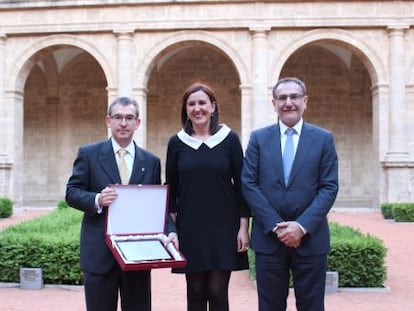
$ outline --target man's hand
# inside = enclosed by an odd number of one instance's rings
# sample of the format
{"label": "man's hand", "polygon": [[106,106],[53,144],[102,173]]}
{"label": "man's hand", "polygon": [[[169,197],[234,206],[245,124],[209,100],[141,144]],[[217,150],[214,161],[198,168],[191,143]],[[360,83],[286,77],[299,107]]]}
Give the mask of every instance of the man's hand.
{"label": "man's hand", "polygon": [[98,200],[99,205],[102,206],[108,206],[116,199],[118,195],[117,194],[113,188],[107,186],[107,187],[104,188],[99,195]]}
{"label": "man's hand", "polygon": [[294,221],[286,221],[288,222],[284,222],[277,224],[277,228],[275,232],[279,240],[283,243],[288,247],[296,248],[300,246],[301,241],[304,235],[304,233],[298,223]]}

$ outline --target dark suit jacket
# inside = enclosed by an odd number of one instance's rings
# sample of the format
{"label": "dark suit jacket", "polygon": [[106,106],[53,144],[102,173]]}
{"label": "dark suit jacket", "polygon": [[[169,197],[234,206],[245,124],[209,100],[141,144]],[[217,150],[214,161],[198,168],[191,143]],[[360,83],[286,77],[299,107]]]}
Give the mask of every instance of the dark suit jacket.
{"label": "dark suit jacket", "polygon": [[278,123],[252,132],[246,152],[244,165],[242,173],[242,192],[253,213],[253,222],[251,242],[252,249],[258,252],[271,253],[278,250],[282,244],[272,231],[278,222],[289,221],[297,221],[309,232],[304,237],[300,246],[297,250],[299,254],[307,256],[312,255],[326,254],[330,251],[329,229],[326,217],[335,200],[338,190],[338,161],[332,134],[325,130],[304,122],[288,184],[284,183],[282,158],[280,142],[280,131]]}
{"label": "dark suit jacket", "polygon": [[[105,206],[101,214],[97,214],[95,206],[95,195],[110,184],[120,184],[121,182],[114,153],[112,146],[111,140],[108,140],[80,147],[74,163],[72,175],[67,183],[66,200],[69,205],[84,212],[84,216],[82,221],[80,245],[80,262],[82,270],[94,273],[105,273],[109,271],[116,262],[114,257],[105,243],[106,215],[106,208]],[[154,155],[135,145],[135,158],[132,172],[129,184],[160,184],[160,159]],[[172,227],[168,227],[168,231],[175,231]]]}

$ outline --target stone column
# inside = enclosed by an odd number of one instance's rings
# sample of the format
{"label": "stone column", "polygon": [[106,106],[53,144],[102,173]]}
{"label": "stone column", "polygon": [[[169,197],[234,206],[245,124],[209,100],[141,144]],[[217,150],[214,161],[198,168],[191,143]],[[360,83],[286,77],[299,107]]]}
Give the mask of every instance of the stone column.
{"label": "stone column", "polygon": [[[117,97],[117,88],[112,88],[106,87],[108,99],[107,107],[105,113],[106,114],[107,109],[108,111],[109,106]],[[108,126],[107,131],[107,136],[108,138],[111,137],[112,134],[110,129]]]}
{"label": "stone column", "polygon": [[389,125],[388,114],[389,116],[388,106],[389,98],[388,100],[389,86],[384,84],[376,84],[371,87],[372,94],[373,120],[373,135],[372,133],[374,153],[376,157],[374,158],[380,161],[375,161],[373,174],[378,182],[372,185],[374,188],[373,202],[372,206],[375,210],[382,203],[387,201],[387,186],[384,165],[383,161],[388,147],[386,143],[388,141]]}
{"label": "stone column", "polygon": [[406,98],[405,91],[405,64],[404,41],[404,31],[409,27],[389,27],[388,32],[390,42],[389,47],[389,65],[390,79],[389,112],[389,144],[387,154],[387,160],[394,161],[404,157],[408,156],[406,137],[406,107],[405,102]]}
{"label": "stone column", "polygon": [[133,31],[116,31],[115,33],[117,37],[117,55],[118,87],[118,96],[124,96],[131,97],[132,95],[132,41]]}
{"label": "stone column", "polygon": [[268,92],[267,86],[268,84],[268,38],[269,27],[254,27],[250,29],[252,33],[252,106],[253,104],[252,111],[253,115],[252,122],[252,129],[260,127],[268,123],[268,113],[270,104],[267,96]]}
{"label": "stone column", "polygon": [[253,123],[252,120],[253,106],[249,104],[252,103],[252,90],[251,86],[246,86],[242,85],[240,86],[241,94],[241,142],[244,150],[246,149],[250,135]]}
{"label": "stone column", "polygon": [[[5,51],[4,53],[5,47],[6,35],[2,34],[0,34],[0,120],[1,120],[6,117],[5,116],[5,96],[4,92],[5,78],[4,80],[5,72]],[[0,160],[1,162],[5,156],[6,158],[7,152],[7,138],[4,132],[4,126],[1,127],[3,128],[0,132]],[[4,124],[3,121],[2,124]]]}
{"label": "stone column", "polygon": [[14,201],[14,207],[21,207],[23,204],[23,183],[24,179],[23,158],[23,123],[24,108],[23,110],[24,95],[22,91],[18,90],[4,91],[5,96],[4,96],[6,105],[5,107],[7,118],[2,125],[7,127],[7,139],[10,143],[10,148],[8,151],[8,156],[10,159],[10,173],[4,181],[10,183],[7,187],[8,193],[8,197]]}
{"label": "stone column", "polygon": [[135,142],[140,146],[144,148],[148,147],[147,146],[147,96],[148,90],[144,87],[139,87],[141,88],[134,89],[134,97],[136,100],[139,106],[141,123],[137,131],[135,132],[134,137]]}
{"label": "stone column", "polygon": [[0,34],[0,119],[2,126],[0,129],[0,197],[8,197],[12,199],[11,189],[14,189],[10,185],[12,163],[10,161],[8,157],[7,143],[8,137],[8,125],[10,125],[6,109],[5,92],[4,88],[5,82],[5,51],[6,34]]}

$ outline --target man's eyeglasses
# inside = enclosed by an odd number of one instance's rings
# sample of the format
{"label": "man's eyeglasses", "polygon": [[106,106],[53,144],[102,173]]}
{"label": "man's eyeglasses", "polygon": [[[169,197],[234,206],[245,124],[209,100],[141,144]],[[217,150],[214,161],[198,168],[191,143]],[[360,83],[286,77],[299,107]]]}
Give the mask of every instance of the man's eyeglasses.
{"label": "man's eyeglasses", "polygon": [[125,119],[125,123],[131,125],[129,124],[133,124],[137,118],[133,115],[128,115],[124,116],[116,114],[109,117],[115,122],[119,124],[123,122]]}
{"label": "man's eyeglasses", "polygon": [[291,101],[292,102],[296,102],[300,99],[304,97],[306,95],[295,93],[293,94],[285,95],[281,95],[275,96],[275,98],[277,101],[285,103],[289,97]]}

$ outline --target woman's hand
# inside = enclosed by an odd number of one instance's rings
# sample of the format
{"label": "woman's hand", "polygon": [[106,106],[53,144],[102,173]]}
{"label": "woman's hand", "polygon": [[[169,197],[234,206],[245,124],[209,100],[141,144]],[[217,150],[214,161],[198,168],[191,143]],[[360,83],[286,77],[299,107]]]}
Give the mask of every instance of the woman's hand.
{"label": "woman's hand", "polygon": [[176,232],[170,232],[168,235],[167,239],[165,243],[165,245],[166,247],[169,243],[173,243],[174,246],[178,251],[179,247],[179,243],[178,236]]}
{"label": "woman's hand", "polygon": [[248,218],[241,218],[240,221],[240,226],[237,237],[237,252],[246,252],[248,249],[250,245],[250,241],[248,231]]}

